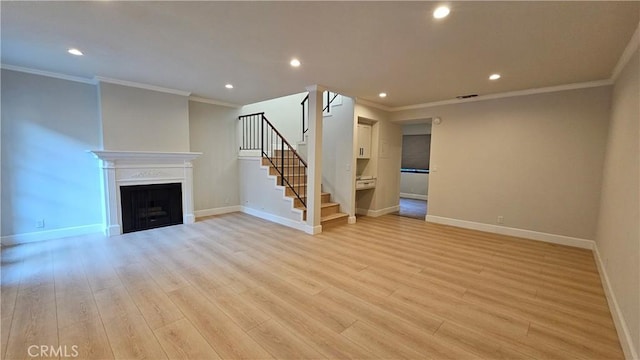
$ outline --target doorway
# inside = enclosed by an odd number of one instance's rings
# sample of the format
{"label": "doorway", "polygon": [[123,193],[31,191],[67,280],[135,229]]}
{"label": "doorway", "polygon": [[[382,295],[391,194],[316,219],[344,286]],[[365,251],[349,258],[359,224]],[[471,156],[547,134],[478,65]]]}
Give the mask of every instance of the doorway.
{"label": "doorway", "polygon": [[428,209],[428,186],[430,162],[431,134],[431,118],[419,121],[413,121],[402,126],[402,158],[400,180],[400,208],[397,215],[425,220]]}

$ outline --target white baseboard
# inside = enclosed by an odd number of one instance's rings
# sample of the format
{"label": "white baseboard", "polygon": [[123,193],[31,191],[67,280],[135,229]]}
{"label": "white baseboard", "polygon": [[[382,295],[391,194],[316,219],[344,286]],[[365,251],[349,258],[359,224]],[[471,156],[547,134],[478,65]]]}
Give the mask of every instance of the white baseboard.
{"label": "white baseboard", "polygon": [[304,231],[308,234],[313,235],[320,234],[322,231],[322,225],[312,226],[305,224],[305,228],[306,227]]}
{"label": "white baseboard", "polygon": [[638,349],[634,349],[632,338],[627,325],[617,301],[610,282],[603,262],[598,250],[597,244],[594,245],[593,251],[595,260],[603,285],[608,304],[620,341],[626,359],[638,359]]}
{"label": "white baseboard", "polygon": [[428,200],[428,195],[419,194],[405,193],[400,193],[400,198],[404,198],[420,200]]}
{"label": "white baseboard", "polygon": [[441,224],[482,231],[517,237],[557,244],[570,246],[587,249],[593,249],[595,244],[593,240],[583,239],[528,230],[489,224],[468,221],[449,218],[430,215],[426,215],[426,221]]}
{"label": "white baseboard", "polygon": [[206,209],[202,210],[198,210],[194,211],[195,217],[197,218],[211,216],[224,214],[234,212],[238,212],[242,211],[242,206],[240,205],[233,205],[235,206],[230,206],[215,208]]}
{"label": "white baseboard", "polygon": [[241,211],[247,214],[254,216],[273,222],[292,228],[302,231],[309,234],[315,234],[321,232],[321,226],[311,227],[306,224],[307,223],[297,221],[272,214],[244,206],[241,206],[242,210]]}
{"label": "white baseboard", "polygon": [[356,214],[368,216],[373,217],[377,217],[399,211],[400,207],[401,206],[397,205],[395,206],[389,207],[382,209],[377,210],[373,210],[357,208],[356,210]]}
{"label": "white baseboard", "polygon": [[2,246],[8,246],[33,242],[50,240],[60,238],[84,235],[94,233],[103,233],[105,229],[104,224],[93,224],[83,226],[71,227],[52,230],[35,232],[10,235],[1,237],[0,242]]}
{"label": "white baseboard", "polygon": [[261,150],[240,150],[238,154],[238,157],[244,160],[256,160],[256,161],[260,159],[262,155]]}

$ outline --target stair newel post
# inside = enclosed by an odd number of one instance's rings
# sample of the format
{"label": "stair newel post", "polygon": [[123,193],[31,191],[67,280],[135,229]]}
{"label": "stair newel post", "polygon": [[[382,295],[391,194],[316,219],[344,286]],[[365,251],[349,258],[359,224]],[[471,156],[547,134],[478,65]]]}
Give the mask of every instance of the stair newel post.
{"label": "stair newel post", "polygon": [[264,151],[264,117],[261,117],[261,127],[260,134],[261,134],[260,139],[261,145],[260,143],[261,149],[261,156],[264,156],[265,152]]}

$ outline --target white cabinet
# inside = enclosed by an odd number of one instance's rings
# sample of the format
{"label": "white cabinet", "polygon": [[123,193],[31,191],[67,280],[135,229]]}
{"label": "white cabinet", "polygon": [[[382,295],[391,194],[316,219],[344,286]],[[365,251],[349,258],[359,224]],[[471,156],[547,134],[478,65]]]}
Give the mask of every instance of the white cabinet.
{"label": "white cabinet", "polygon": [[372,130],[372,128],[370,125],[362,124],[358,124],[357,129],[357,142],[358,148],[357,158],[364,159],[369,159],[371,155]]}

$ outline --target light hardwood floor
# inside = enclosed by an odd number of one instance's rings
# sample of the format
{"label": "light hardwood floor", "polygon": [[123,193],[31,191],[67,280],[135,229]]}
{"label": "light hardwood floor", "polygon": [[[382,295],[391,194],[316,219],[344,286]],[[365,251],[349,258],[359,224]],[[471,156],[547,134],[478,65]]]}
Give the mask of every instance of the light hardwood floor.
{"label": "light hardwood floor", "polygon": [[359,218],[357,224],[333,228],[315,237],[239,213],[205,219],[189,226],[182,225],[113,237],[88,236],[2,248],[1,326],[1,357],[8,359],[27,359],[29,345],[77,346],[80,359],[159,359],[163,358],[224,359],[408,358],[425,359],[614,359],[623,357],[591,251],[426,223],[418,220],[389,215],[379,218]]}

